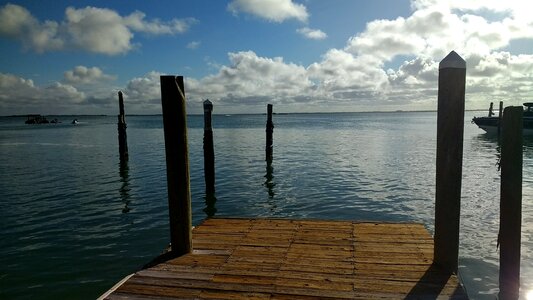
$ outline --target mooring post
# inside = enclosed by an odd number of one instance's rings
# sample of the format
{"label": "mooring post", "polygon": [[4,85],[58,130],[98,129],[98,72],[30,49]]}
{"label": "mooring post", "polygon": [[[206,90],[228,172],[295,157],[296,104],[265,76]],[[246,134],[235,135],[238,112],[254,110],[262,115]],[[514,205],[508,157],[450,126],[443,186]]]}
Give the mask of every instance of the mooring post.
{"label": "mooring post", "polygon": [[502,124],[503,107],[503,101],[500,101],[499,105],[499,109],[498,124],[498,137],[500,136]]}
{"label": "mooring post", "polygon": [[273,131],[274,127],[272,119],[273,109],[273,105],[268,103],[267,108],[267,114],[266,135],[266,159],[267,161],[272,160],[273,154]]}
{"label": "mooring post", "polygon": [[171,244],[171,255],[176,257],[188,253],[192,250],[192,230],[191,201],[189,168],[187,134],[185,94],[183,76],[167,76],[160,76],[161,88],[162,108],[164,131],[167,172],[167,182],[170,226]]}
{"label": "mooring post", "polygon": [[503,121],[501,145],[501,155],[500,166],[501,170],[500,227],[498,238],[500,247],[499,294],[499,299],[519,299],[520,277],[521,218],[522,196],[522,166],[523,160],[522,151],[523,139],[522,135],[523,111],[522,107],[506,107],[503,114]]}
{"label": "mooring post", "polygon": [[493,102],[490,102],[489,113],[488,112],[488,117],[492,117],[493,114],[494,116],[493,107]]}
{"label": "mooring post", "polygon": [[464,121],[466,63],[456,52],[452,51],[439,63],[437,134],[436,181],[435,225],[434,244],[434,262],[451,273],[456,273],[458,265],[460,206],[462,174],[463,141]]}
{"label": "mooring post", "polygon": [[213,140],[212,119],[212,114],[213,106],[212,101],[206,100],[203,102],[204,114],[204,136],[203,140],[204,160],[204,172],[206,188],[206,195],[215,193],[215,168],[214,161],[215,163],[214,146]]}
{"label": "mooring post", "polygon": [[127,137],[126,130],[127,126],[125,121],[125,117],[123,97],[123,93],[120,91],[118,92],[119,102],[119,107],[118,124],[117,122],[118,130],[119,148],[120,160],[123,161],[128,160],[128,156]]}

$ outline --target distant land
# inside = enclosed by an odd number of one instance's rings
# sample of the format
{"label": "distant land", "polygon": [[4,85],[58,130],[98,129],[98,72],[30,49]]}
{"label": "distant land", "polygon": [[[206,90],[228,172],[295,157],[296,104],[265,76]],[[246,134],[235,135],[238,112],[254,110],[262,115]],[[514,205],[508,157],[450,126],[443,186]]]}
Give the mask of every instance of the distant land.
{"label": "distant land", "polygon": [[[392,111],[365,111],[343,112],[274,112],[273,115],[310,114],[341,114],[364,113],[406,113],[429,112],[437,112],[437,110],[396,110]],[[83,117],[92,117],[99,116],[104,117],[111,116],[115,116],[117,115],[97,114],[67,114],[63,115],[61,114],[45,114],[46,117],[53,116],[62,117],[66,116]],[[234,115],[266,115],[266,113],[234,113],[230,114],[222,113],[218,114],[213,112],[213,115],[223,116]],[[126,112],[126,116],[160,116],[163,114],[127,114]],[[38,115],[36,114],[19,114],[15,115],[0,116],[3,117],[26,117],[29,115]],[[465,109],[465,111],[488,111],[488,109]],[[201,116],[204,114],[187,114],[190,116]]]}

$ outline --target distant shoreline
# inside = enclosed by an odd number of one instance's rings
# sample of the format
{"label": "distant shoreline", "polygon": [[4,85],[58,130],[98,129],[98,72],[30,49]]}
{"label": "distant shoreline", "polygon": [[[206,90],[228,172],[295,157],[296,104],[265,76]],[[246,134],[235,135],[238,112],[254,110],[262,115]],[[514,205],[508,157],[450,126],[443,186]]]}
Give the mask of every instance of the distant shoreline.
{"label": "distant shoreline", "polygon": [[[342,112],[278,112],[273,115],[290,115],[313,114],[350,114],[383,113],[410,113],[433,112],[437,112],[437,110],[397,110],[393,111],[376,111]],[[48,117],[52,116],[63,117],[67,116],[72,117],[102,117],[115,116],[117,115],[95,114],[45,114],[41,116],[44,116]],[[266,113],[213,113],[213,115],[221,116],[246,115],[266,115]],[[21,114],[17,115],[4,115],[0,116],[1,117],[18,118],[22,117],[26,117],[32,114]],[[126,114],[126,116],[162,116],[162,114]],[[486,109],[467,109],[464,111],[489,111]],[[187,114],[190,116],[203,116],[203,114]]]}

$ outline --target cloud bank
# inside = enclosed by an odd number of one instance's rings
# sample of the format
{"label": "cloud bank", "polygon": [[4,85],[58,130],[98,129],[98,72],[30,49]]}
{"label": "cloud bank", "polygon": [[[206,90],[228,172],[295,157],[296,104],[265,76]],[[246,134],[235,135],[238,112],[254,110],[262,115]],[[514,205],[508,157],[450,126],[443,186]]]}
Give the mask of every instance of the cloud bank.
{"label": "cloud bank", "polygon": [[133,42],[134,32],[152,35],[172,35],[186,32],[197,20],[193,18],[181,19],[174,19],[166,22],[156,19],[146,21],[144,12],[136,11],[127,16],[121,16],[113,10],[104,8],[87,7],[79,9],[68,7],[65,12],[65,18],[63,22],[49,21],[42,22],[35,18],[28,10],[21,6],[13,4],[7,4],[0,8],[0,35],[20,41],[25,49],[35,51],[39,53],[50,51],[67,50],[79,50],[108,55],[124,54],[130,51],[136,46]]}
{"label": "cloud bank", "polygon": [[[500,1],[454,1],[419,0],[411,2],[412,12],[409,16],[368,22],[365,29],[348,38],[344,46],[327,50],[318,61],[305,65],[287,61],[280,57],[264,57],[251,50],[228,52],[228,63],[217,66],[213,73],[202,78],[184,78],[190,113],[200,113],[202,100],[208,98],[216,104],[218,113],[262,112],[266,103],[277,104],[281,111],[350,111],[387,110],[421,110],[436,109],[438,70],[438,63],[453,49],[467,61],[466,108],[485,108],[490,101],[502,101],[515,105],[530,99],[533,92],[533,54],[514,53],[511,46],[514,40],[533,39],[533,19],[528,15],[531,5],[523,1],[506,1],[507,5],[502,5]],[[10,106],[5,102],[12,98],[31,106],[41,99],[57,104],[60,98],[65,101],[64,106],[79,104],[90,105],[114,103],[116,97],[115,92],[88,96],[89,91],[83,89],[82,82],[104,82],[112,77],[93,67],[77,67],[65,73],[64,81],[44,87],[36,87],[32,81],[9,74],[0,74],[1,111]],[[125,93],[129,113],[160,113],[159,71],[155,70],[132,78],[121,88]],[[294,5],[295,12],[280,19],[295,18],[307,19],[308,14],[290,1],[280,1],[290,8]],[[6,25],[0,29],[2,33],[26,29],[14,20],[1,19]],[[254,1],[232,1],[229,7],[239,12],[253,13],[246,6]],[[41,28],[55,29],[53,24],[39,23]],[[47,46],[63,47],[60,40]],[[44,33],[45,39],[57,36]],[[265,13],[264,18],[268,19],[271,12]],[[149,30],[158,32],[157,26]],[[27,21],[32,16],[26,12]],[[26,14],[23,9],[18,14]]]}

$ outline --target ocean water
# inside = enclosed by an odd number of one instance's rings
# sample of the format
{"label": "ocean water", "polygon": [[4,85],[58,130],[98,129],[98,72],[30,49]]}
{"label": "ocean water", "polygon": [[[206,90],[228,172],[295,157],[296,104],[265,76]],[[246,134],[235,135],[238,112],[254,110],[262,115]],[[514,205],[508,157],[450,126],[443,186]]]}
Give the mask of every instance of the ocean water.
{"label": "ocean water", "polygon": [[[95,299],[125,276],[135,271],[163,251],[169,240],[164,141],[161,116],[127,116],[129,159],[125,165],[119,161],[116,116],[78,116],[79,124],[71,125],[73,117],[59,116],[61,124],[25,125],[23,118],[0,117],[0,299]],[[215,115],[213,120],[216,161],[216,203],[205,200],[203,173],[203,116],[190,116],[188,120],[193,222],[198,225],[207,215],[224,216],[271,217],[423,222],[433,232],[435,180],[436,112],[398,112],[394,113],[282,114],[274,115],[274,157],[271,169],[267,168],[264,157],[266,115]],[[496,245],[499,222],[499,173],[497,165],[499,156],[497,140],[470,123],[471,116],[485,113],[466,112],[465,121],[460,245],[460,274],[471,299],[495,299],[498,289],[498,252]],[[522,247],[522,298],[533,288],[533,140],[525,139],[524,144]]]}

